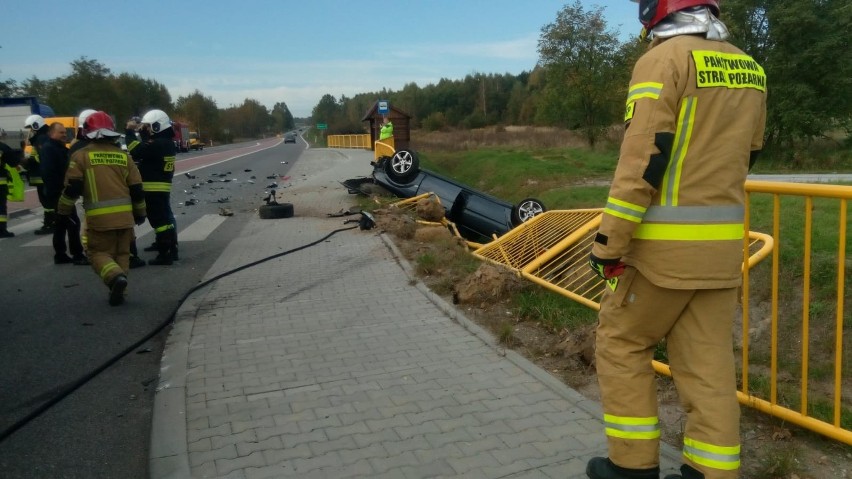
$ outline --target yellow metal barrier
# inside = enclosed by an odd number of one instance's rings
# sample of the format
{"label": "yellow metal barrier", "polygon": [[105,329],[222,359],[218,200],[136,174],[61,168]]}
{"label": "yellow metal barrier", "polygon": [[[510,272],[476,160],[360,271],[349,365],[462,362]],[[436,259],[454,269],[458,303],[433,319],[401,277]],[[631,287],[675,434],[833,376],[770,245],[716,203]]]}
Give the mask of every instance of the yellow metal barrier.
{"label": "yellow metal barrier", "polygon": [[[849,314],[844,315],[845,302],[850,300],[850,292],[846,291],[847,275],[848,203],[852,196],[852,186],[800,184],[760,181],[747,181],[746,186],[748,205],[747,212],[753,211],[755,201],[762,194],[770,195],[772,207],[772,234],[778,244],[772,251],[770,296],[771,300],[771,332],[769,386],[768,398],[760,398],[750,391],[749,299],[750,283],[749,270],[744,271],[743,306],[742,385],[738,395],[741,402],[759,410],[842,442],[852,445],[852,433],[848,426],[852,421],[848,397],[845,412],[842,399],[843,385],[843,348],[844,320],[850,320]],[[814,305],[812,301],[814,240],[818,234],[824,242],[825,237],[834,234],[837,254],[832,259],[836,266],[834,273],[835,289],[834,305],[833,372],[831,379],[831,421],[825,421],[814,417],[808,395],[812,391],[810,365],[811,343],[819,338],[811,338],[812,331],[821,325],[812,324]],[[801,316],[797,322],[800,329],[800,353],[801,369],[799,383],[798,411],[794,410],[795,406],[779,404],[779,338],[781,283],[782,275],[789,278],[791,269],[797,275],[800,283]],[[836,231],[830,231],[825,219],[818,230],[814,232],[814,213],[828,208],[829,201],[836,204],[830,209],[837,208]],[[794,264],[789,256],[781,265],[781,246],[786,244],[801,245],[799,253],[800,265]],[[782,236],[782,222],[785,226],[800,219],[803,225],[801,238]],[[795,198],[800,204],[785,208],[782,221],[782,198],[788,203]],[[782,332],[786,339],[794,336],[796,331],[787,328]],[[789,378],[789,371],[785,371],[783,383],[796,382]],[[752,222],[750,215],[746,217],[747,228]],[[822,281],[827,281],[828,277],[823,270]],[[818,206],[814,203],[816,198],[823,202]],[[796,398],[787,398],[786,402],[794,402]],[[783,311],[792,315],[794,311]],[[794,317],[784,318],[793,321]],[[849,380],[849,371],[845,378]]]}
{"label": "yellow metal barrier", "polygon": [[[852,432],[842,427],[842,351],[847,229],[847,202],[852,196],[852,187],[821,185],[793,185],[784,183],[750,182],[746,185],[750,197],[757,192],[773,194],[772,235],[749,231],[744,249],[742,376],[742,385],[737,398],[743,404],[845,443],[852,444]],[[528,280],[597,310],[606,285],[587,265],[589,251],[601,219],[601,210],[547,211],[472,253],[480,258],[515,270]],[[808,411],[808,361],[810,294],[810,254],[814,206],[812,197],[834,198],[839,201],[837,268],[837,284],[833,400],[833,419],[830,423],[811,416]],[[778,403],[778,375],[779,247],[775,239],[780,237],[780,195],[805,196],[804,212],[805,222],[803,261],[802,326],[802,378],[800,410],[795,411]],[[749,271],[764,259],[772,257],[771,305],[772,325],[770,381],[770,396],[767,401],[749,392],[749,310],[750,298]],[[669,365],[654,361],[653,366],[658,373],[670,375]],[[746,227],[751,229],[750,215],[746,215]]]}
{"label": "yellow metal barrier", "polygon": [[370,149],[370,134],[354,134],[352,135],[328,135],[327,140],[327,144],[329,148],[351,148]]}
{"label": "yellow metal barrier", "polygon": [[[747,199],[745,226],[748,232],[743,248],[742,343],[741,389],[737,392],[739,401],[743,404],[852,446],[852,433],[843,423],[852,421],[849,411],[844,412],[842,397],[843,385],[843,344],[845,303],[847,299],[846,282],[848,227],[848,202],[852,197],[852,186],[799,184],[758,181],[748,181],[746,185]],[[514,270],[526,279],[597,310],[605,287],[603,280],[593,273],[587,264],[589,252],[602,215],[602,209],[546,211],[488,244],[467,243],[476,250],[472,254],[482,259]],[[811,341],[811,295],[814,198],[837,200],[836,281],[832,400],[832,421],[826,422],[811,415],[809,405],[809,349]],[[779,310],[781,265],[781,196],[804,198],[803,221],[801,291],[801,367],[799,411],[778,403]],[[769,399],[764,399],[750,392],[750,364],[749,323],[751,291],[750,270],[768,256],[772,257],[770,277],[771,319]],[[756,194],[772,194],[772,236],[751,231],[752,197]],[[662,374],[671,375],[668,365],[653,360],[654,369]],[[785,219],[791,220],[796,212],[786,212]],[[415,198],[400,203],[412,202],[417,203]],[[828,234],[822,227],[818,233]]]}

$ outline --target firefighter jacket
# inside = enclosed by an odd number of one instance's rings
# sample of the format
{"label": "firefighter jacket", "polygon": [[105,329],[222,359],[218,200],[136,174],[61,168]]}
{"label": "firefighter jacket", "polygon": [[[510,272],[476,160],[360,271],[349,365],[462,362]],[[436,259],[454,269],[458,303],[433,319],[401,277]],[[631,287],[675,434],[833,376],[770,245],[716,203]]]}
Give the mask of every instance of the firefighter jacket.
{"label": "firefighter jacket", "polygon": [[64,141],[59,141],[49,138],[42,146],[40,154],[41,166],[41,174],[44,185],[44,193],[51,207],[55,207],[64,187],[65,172],[68,166],[69,160],[69,151]]}
{"label": "firefighter jacket", "polygon": [[4,143],[0,142],[0,185],[6,185],[11,180],[9,170],[15,168],[20,164],[22,151],[13,149]]}
{"label": "firefighter jacket", "polygon": [[87,228],[98,231],[132,228],[135,224],[134,218],[146,217],[146,211],[142,181],[137,167],[125,152],[108,140],[95,140],[75,152],[71,157],[65,177],[65,187],[59,202],[58,209],[59,215],[68,215],[75,206],[76,199],[82,195],[86,217]]}
{"label": "firefighter jacket", "polygon": [[0,142],[0,196],[0,206],[3,206],[7,200],[16,201],[23,201],[24,197],[24,185],[19,173],[18,167],[23,157],[23,151],[19,149],[13,149],[3,142]]}
{"label": "firefighter jacket", "polygon": [[657,286],[678,289],[733,288],[741,283],[744,241],[744,185],[748,171],[762,146],[766,115],[766,78],[763,68],[750,57],[730,44],[691,35],[682,35],[656,42],[637,62],[629,87],[625,116],[626,130],[608,199],[592,251],[593,256],[606,260],[622,259],[624,263],[634,266]]}
{"label": "firefighter jacket", "polygon": [[27,173],[28,181],[31,186],[39,185],[43,184],[41,173],[40,161],[41,151],[45,142],[50,141],[47,132],[49,128],[46,124],[32,136],[29,141],[32,146],[32,150],[30,156],[25,165],[25,169]]}
{"label": "firefighter jacket", "polygon": [[127,129],[125,138],[133,139],[127,146],[128,150],[137,164],[143,180],[143,187],[146,193],[170,193],[175,164],[176,149],[173,139],[173,130],[169,128],[152,136],[150,140],[136,140],[135,131]]}

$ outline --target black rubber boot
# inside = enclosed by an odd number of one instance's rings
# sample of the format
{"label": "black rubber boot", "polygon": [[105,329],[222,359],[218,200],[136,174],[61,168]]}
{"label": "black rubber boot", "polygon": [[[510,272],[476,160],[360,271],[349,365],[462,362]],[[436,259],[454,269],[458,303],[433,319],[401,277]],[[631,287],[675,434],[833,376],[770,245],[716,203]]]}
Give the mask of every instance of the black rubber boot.
{"label": "black rubber boot", "polygon": [[132,269],[138,268],[140,267],[144,267],[146,264],[145,260],[144,260],[137,256],[136,256],[131,255],[129,259],[129,268]]}
{"label": "black rubber boot", "polygon": [[54,212],[44,212],[43,221],[43,225],[39,229],[35,230],[35,235],[40,235],[53,234],[55,227],[55,216],[56,216]]}
{"label": "black rubber boot", "polygon": [[10,238],[15,236],[14,233],[7,231],[7,227],[5,222],[1,223],[0,224],[0,234],[0,238]]}
{"label": "black rubber boot", "polygon": [[587,475],[590,479],[659,479],[659,467],[647,469],[631,469],[619,467],[611,462],[608,458],[600,457],[595,457],[588,462],[586,471]]}
{"label": "black rubber boot", "polygon": [[179,261],[178,248],[178,243],[177,232],[173,229],[171,232],[171,243],[168,250],[170,258],[174,261]]}
{"label": "black rubber boot", "polygon": [[124,301],[124,292],[128,284],[126,276],[122,274],[117,276],[110,284],[109,303],[112,306],[116,306],[122,304]]}
{"label": "black rubber boot", "polygon": [[688,465],[682,465],[680,469],[682,474],[672,474],[668,475],[663,479],[704,479],[705,477],[701,472],[695,469]]}
{"label": "black rubber boot", "polygon": [[172,265],[173,263],[171,257],[167,254],[163,255],[159,255],[153,259],[148,261],[148,265]]}
{"label": "black rubber boot", "polygon": [[54,227],[46,224],[43,225],[43,226],[39,228],[34,231],[34,234],[39,235],[44,235],[53,234],[54,230]]}

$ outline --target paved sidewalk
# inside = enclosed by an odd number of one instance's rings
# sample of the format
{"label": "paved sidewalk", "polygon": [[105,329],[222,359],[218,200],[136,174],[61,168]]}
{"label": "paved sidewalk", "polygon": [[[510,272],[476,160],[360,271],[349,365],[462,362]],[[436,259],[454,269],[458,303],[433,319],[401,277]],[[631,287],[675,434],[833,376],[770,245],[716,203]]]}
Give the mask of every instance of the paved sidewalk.
{"label": "paved sidewalk", "polygon": [[[343,231],[314,246],[261,264],[222,279],[194,294],[181,308],[164,353],[154,413],[151,455],[152,478],[423,478],[430,477],[511,478],[585,478],[585,461],[606,451],[600,408],[517,354],[500,348],[485,332],[414,279],[409,268],[387,238],[374,231]],[[296,218],[277,220],[252,219],[207,274],[207,278],[260,259],[313,242],[343,226],[343,218],[326,218],[326,214],[350,207],[354,200],[337,181],[369,173],[369,151],[307,150],[290,175],[297,180],[278,196],[295,205]],[[664,471],[673,471],[679,460],[677,451],[664,447]]]}

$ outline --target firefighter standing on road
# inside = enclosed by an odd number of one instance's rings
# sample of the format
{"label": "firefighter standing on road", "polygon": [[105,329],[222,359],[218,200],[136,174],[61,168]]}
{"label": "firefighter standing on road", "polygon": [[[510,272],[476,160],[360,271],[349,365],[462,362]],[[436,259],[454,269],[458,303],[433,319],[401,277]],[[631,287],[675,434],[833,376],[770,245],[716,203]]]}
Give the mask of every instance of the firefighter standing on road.
{"label": "firefighter standing on road", "polygon": [[627,126],[610,192],[589,263],[608,283],[601,305],[596,340],[596,364],[602,399],[609,457],[592,458],[586,468],[591,479],[658,479],[660,432],[655,375],[651,362],[656,345],[665,338],[672,375],[687,417],[684,433],[682,474],[668,475],[666,479],[736,479],[740,463],[739,421],[732,333],[743,264],[745,183],[748,172],[762,146],[766,114],[766,79],[763,69],[753,59],[725,41],[728,29],[718,20],[719,0],[640,0],[640,20],[654,39],[650,49],[636,64],[629,87],[625,119]]}
{"label": "firefighter standing on road", "polygon": [[[52,209],[56,209],[63,190],[65,175],[69,162],[69,153],[66,143],[67,134],[65,126],[58,122],[54,122],[49,127],[49,140],[43,144],[40,157],[45,199]],[[54,264],[74,263],[76,265],[88,265],[89,263],[85,256],[80,234],[80,221],[75,207],[69,211],[69,215],[59,218],[55,221],[53,237],[54,257]],[[71,255],[66,254],[66,235],[67,237],[67,249]]]}
{"label": "firefighter standing on road", "polygon": [[53,234],[55,218],[55,209],[50,205],[45,196],[43,181],[41,175],[41,166],[40,157],[43,144],[49,140],[48,135],[48,126],[42,116],[35,114],[26,117],[24,128],[30,131],[29,143],[32,147],[32,151],[24,166],[27,173],[28,181],[29,185],[35,187],[39,201],[43,208],[43,226],[35,231],[36,235]]}
{"label": "firefighter standing on road", "polygon": [[127,123],[125,137],[129,140],[134,138],[137,128],[141,139],[128,142],[128,151],[138,163],[144,186],[149,221],[155,232],[158,255],[155,259],[149,260],[148,265],[171,265],[177,254],[177,236],[175,228],[170,219],[170,193],[175,164],[176,147],[173,140],[174,134],[169,117],[161,109],[148,111],[141,119],[141,125],[132,120]]}
{"label": "firefighter standing on road", "polygon": [[4,143],[0,142],[0,238],[7,238],[14,237],[14,233],[8,231],[7,227],[8,223],[7,202],[7,197],[12,181],[10,169],[17,167],[20,164],[23,154],[22,150],[17,150],[13,149]]}
{"label": "firefighter standing on road", "polygon": [[82,196],[87,226],[87,252],[93,268],[109,288],[109,304],[115,306],[123,303],[129,267],[129,250],[135,224],[141,224],[145,219],[145,197],[142,187],[142,181],[137,167],[115,143],[118,136],[112,118],[101,110],[87,117],[83,131],[90,142],[72,155],[65,178],[65,188],[59,201],[58,214],[67,216],[75,206],[76,199]]}

